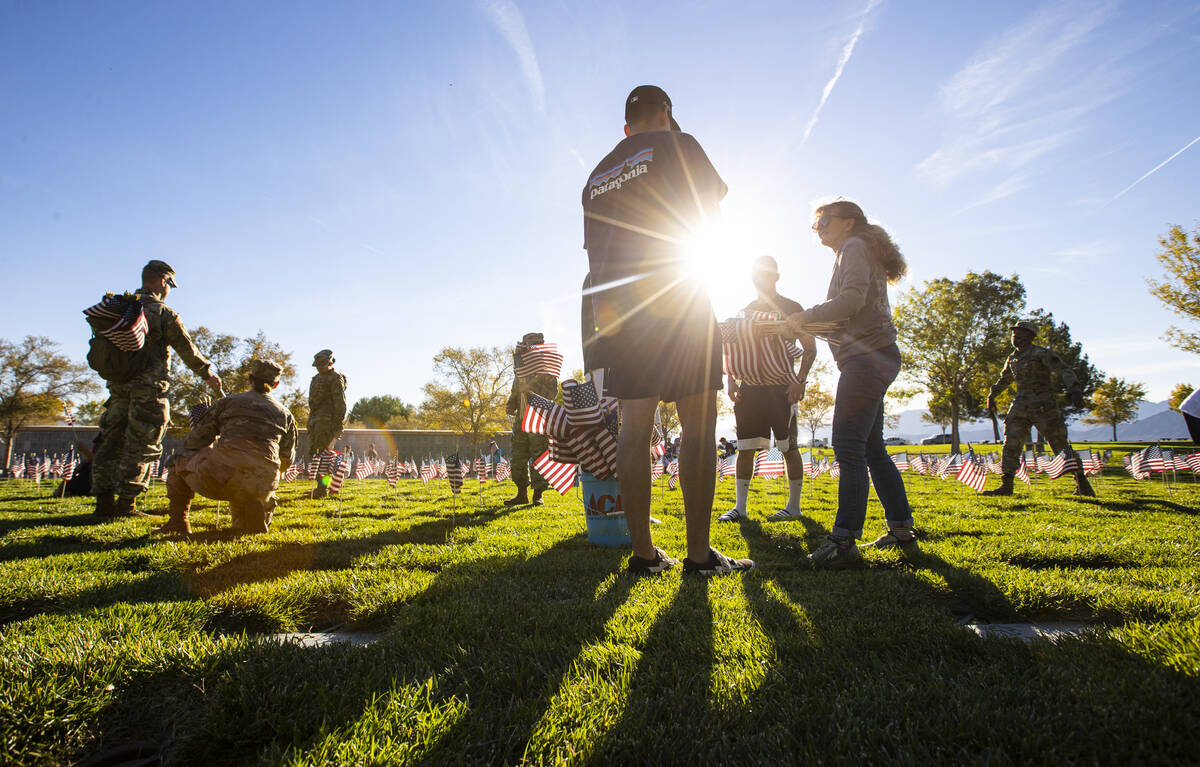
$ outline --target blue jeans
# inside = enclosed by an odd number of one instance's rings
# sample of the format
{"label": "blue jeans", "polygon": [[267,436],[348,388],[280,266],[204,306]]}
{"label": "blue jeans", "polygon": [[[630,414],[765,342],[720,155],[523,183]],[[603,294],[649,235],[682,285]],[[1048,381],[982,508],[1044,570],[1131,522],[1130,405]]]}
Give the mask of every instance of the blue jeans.
{"label": "blue jeans", "polygon": [[834,452],[840,468],[838,508],[832,535],[854,538],[862,538],[870,483],[874,486],[883,508],[889,528],[913,526],[912,513],[901,476],[883,444],[884,396],[900,370],[900,354],[897,346],[893,344],[872,352],[847,358],[839,363],[840,376],[835,397],[832,440]]}

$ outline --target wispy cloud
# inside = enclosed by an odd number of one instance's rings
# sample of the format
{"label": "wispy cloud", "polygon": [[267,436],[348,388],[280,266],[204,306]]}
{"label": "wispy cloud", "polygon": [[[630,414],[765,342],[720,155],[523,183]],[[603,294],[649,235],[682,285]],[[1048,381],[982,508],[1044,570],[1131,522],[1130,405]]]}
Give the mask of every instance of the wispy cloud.
{"label": "wispy cloud", "polygon": [[823,89],[821,98],[805,128],[800,143],[802,147],[811,134],[825,105],[833,91],[852,55],[858,41],[864,31],[867,20],[873,10],[880,4],[883,0],[870,0],[861,15],[860,21],[855,30],[845,44],[833,74]]}
{"label": "wispy cloud", "polygon": [[1123,196],[1143,181],[1169,163],[1195,144],[1200,141],[1200,136],[1199,135],[1169,157],[1144,174],[1124,189],[1117,194],[1110,200],[1106,204],[1113,202]]}
{"label": "wispy cloud", "polygon": [[995,39],[940,89],[940,119],[947,133],[943,144],[917,165],[918,173],[942,187],[972,175],[1002,174],[1001,180],[992,182],[993,189],[967,208],[1007,197],[1026,185],[1022,172],[1050,153],[1063,147],[1082,129],[1084,116],[1116,97],[1118,73],[1082,60],[1081,51],[1099,28],[1113,17],[1114,3],[1095,5],[1066,1],[1045,7]]}
{"label": "wispy cloud", "polygon": [[516,3],[511,0],[488,0],[482,4],[484,10],[518,58],[521,70],[532,98],[535,110],[545,113],[545,94],[543,81],[535,50],[522,14]]}

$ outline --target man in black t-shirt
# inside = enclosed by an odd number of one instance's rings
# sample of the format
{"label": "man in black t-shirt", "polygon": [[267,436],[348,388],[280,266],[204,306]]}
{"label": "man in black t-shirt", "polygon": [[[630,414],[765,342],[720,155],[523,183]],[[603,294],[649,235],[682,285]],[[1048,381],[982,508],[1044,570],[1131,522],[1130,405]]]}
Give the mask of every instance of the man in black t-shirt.
{"label": "man in black t-shirt", "polygon": [[709,575],[751,569],[749,560],[730,560],[709,546],[709,528],[715,484],[715,394],[721,387],[721,339],[704,287],[686,271],[684,247],[718,211],[726,187],[696,140],[679,129],[667,94],[655,86],[638,86],[628,95],[625,108],[625,138],[594,168],[582,192],[586,248],[588,252],[595,320],[594,366],[607,368],[606,392],[621,399],[621,430],[618,440],[617,467],[622,503],[634,547],[627,569],[638,576],[661,573],[678,562],[653,545],[650,527],[650,437],[658,401],[676,402],[682,434],[679,465],[687,532],[685,572]]}
{"label": "man in black t-shirt", "polygon": [[[736,474],[736,502],[733,508],[719,517],[717,521],[728,522],[750,519],[747,512],[748,493],[757,451],[770,448],[773,431],[776,445],[783,455],[789,481],[789,500],[784,508],[766,518],[772,522],[801,518],[800,501],[803,485],[803,469],[798,447],[796,415],[793,406],[804,397],[807,377],[816,356],[816,341],[810,334],[795,337],[802,349],[800,372],[793,383],[785,384],[757,384],[728,377],[728,394],[734,405],[738,451]],[[804,310],[800,304],[779,294],[776,289],[779,276],[777,262],[770,255],[755,259],[750,276],[758,296],[742,310],[747,316],[755,312],[773,313],[781,319]]]}

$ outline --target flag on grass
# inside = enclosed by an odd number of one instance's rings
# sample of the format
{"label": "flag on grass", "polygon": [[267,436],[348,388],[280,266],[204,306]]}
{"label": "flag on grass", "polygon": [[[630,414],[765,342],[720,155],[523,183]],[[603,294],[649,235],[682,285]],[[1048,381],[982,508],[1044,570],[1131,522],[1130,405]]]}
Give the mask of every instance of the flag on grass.
{"label": "flag on grass", "polygon": [[565,495],[573,485],[577,468],[575,464],[555,461],[551,456],[551,451],[547,450],[533,462],[533,466],[560,495]]}
{"label": "flag on grass", "polygon": [[655,460],[652,456],[651,463],[651,480],[655,481],[663,475],[664,469],[661,460]]}
{"label": "flag on grass", "polygon": [[426,460],[422,462],[419,472],[419,477],[422,483],[426,484],[432,479],[436,477],[439,473],[437,469],[430,461]]}
{"label": "flag on grass", "polygon": [[557,378],[560,374],[563,360],[563,356],[557,352],[556,344],[545,343],[530,346],[517,354],[514,367],[514,374],[517,378],[534,375],[549,375]]}
{"label": "flag on grass", "polygon": [[835,479],[840,477],[841,470],[840,467],[840,463],[836,460],[834,460],[829,469],[830,477]]}
{"label": "flag on grass", "polygon": [[722,479],[728,476],[736,476],[736,465],[737,453],[730,455],[723,459],[718,459],[718,480]]}
{"label": "flag on grass", "polygon": [[385,477],[390,487],[395,488],[397,484],[399,475],[399,469],[398,460],[393,460],[388,462],[385,468]]}
{"label": "flag on grass", "polygon": [[509,460],[506,458],[501,458],[497,463],[495,473],[496,482],[502,482],[511,478],[511,466]]}
{"label": "flag on grass", "polygon": [[360,459],[355,469],[354,474],[356,479],[361,480],[365,479],[373,473],[373,467],[371,461],[368,459]]}
{"label": "flag on grass", "polygon": [[891,457],[898,470],[902,472],[910,470],[910,463],[907,452],[900,452],[892,455]]}
{"label": "flag on grass", "polygon": [[1186,455],[1186,461],[1190,469],[1195,473],[1200,473],[1200,453],[1196,452]]}
{"label": "flag on grass", "polygon": [[1039,461],[1037,455],[1031,450],[1026,450],[1022,459],[1022,461],[1028,472],[1035,472],[1043,470],[1039,466]]}
{"label": "flag on grass", "polygon": [[336,466],[333,471],[329,488],[330,495],[337,495],[341,493],[342,486],[350,471],[350,462],[348,458],[339,452]]}
{"label": "flag on grass", "polygon": [[957,479],[973,489],[978,493],[983,489],[987,476],[987,471],[973,460],[963,460],[961,463],[957,473]]}
{"label": "flag on grass", "polygon": [[1056,479],[1067,473],[1073,473],[1080,468],[1080,463],[1070,448],[1066,448],[1047,463],[1045,471],[1048,476],[1052,479]]}
{"label": "flag on grass", "polygon": [[465,473],[465,468],[457,454],[444,457],[447,476],[452,492],[456,494],[459,493],[462,486]]}
{"label": "flag on grass", "polygon": [[785,474],[785,464],[783,455],[776,447],[767,450],[759,450],[755,457],[754,468],[754,476],[772,479]]}
{"label": "flag on grass", "polygon": [[490,473],[490,463],[481,456],[476,458],[474,465],[474,470],[477,478],[480,484],[485,484]]}

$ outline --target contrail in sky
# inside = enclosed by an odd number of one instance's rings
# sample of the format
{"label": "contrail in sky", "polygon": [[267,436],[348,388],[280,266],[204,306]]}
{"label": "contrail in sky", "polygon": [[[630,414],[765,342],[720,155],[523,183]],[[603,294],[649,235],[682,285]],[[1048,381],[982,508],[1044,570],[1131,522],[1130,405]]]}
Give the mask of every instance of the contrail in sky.
{"label": "contrail in sky", "polygon": [[823,89],[821,98],[813,114],[805,128],[800,144],[801,147],[806,142],[815,126],[822,110],[851,57],[856,44],[863,32],[867,18],[871,12],[882,0],[869,0],[867,7],[863,12],[862,17],[858,26],[844,47],[834,73]]}
{"label": "contrail in sky", "polygon": [[513,0],[492,0],[484,4],[484,9],[503,36],[517,57],[536,109],[540,112],[545,112],[545,94],[543,81],[535,50],[522,14],[519,8]]}
{"label": "contrail in sky", "polygon": [[1105,205],[1110,204],[1124,195],[1150,176],[1159,170],[1192,146],[1200,141],[1199,135],[1186,145],[1149,171],[1143,175],[1108,201]]}

